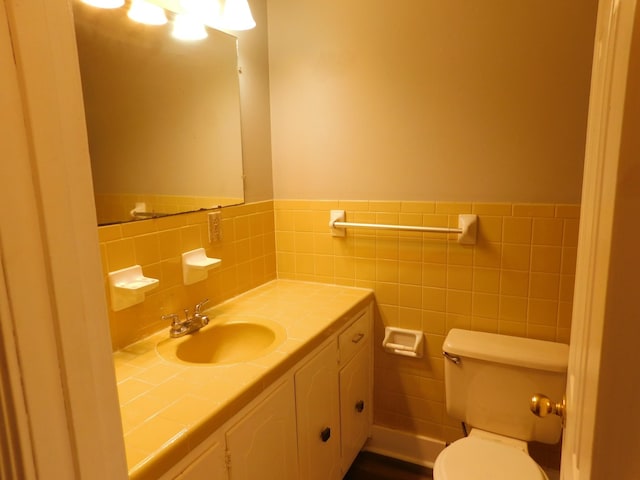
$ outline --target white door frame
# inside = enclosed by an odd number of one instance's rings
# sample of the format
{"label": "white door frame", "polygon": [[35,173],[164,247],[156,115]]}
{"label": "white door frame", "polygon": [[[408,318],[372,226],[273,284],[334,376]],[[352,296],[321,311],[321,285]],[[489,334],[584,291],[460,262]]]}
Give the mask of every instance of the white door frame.
{"label": "white door frame", "polygon": [[603,335],[605,328],[611,252],[614,247],[613,238],[614,215],[617,201],[618,170],[627,90],[628,71],[636,5],[636,0],[601,0],[599,4],[593,62],[585,159],[573,313],[567,392],[567,416],[563,443],[561,476],[562,480],[582,480],[591,478],[594,459],[594,438],[596,430],[596,419],[601,393],[601,358]]}
{"label": "white door frame", "polygon": [[127,473],[111,350],[97,233],[78,64],[70,5],[64,0],[1,0],[0,5],[0,172],[0,255],[4,276],[4,287],[0,293],[0,311],[5,351],[12,385],[19,383],[22,388],[12,388],[11,400],[20,416],[16,433],[22,454],[21,465],[27,478],[55,478],[118,479],[127,477]]}

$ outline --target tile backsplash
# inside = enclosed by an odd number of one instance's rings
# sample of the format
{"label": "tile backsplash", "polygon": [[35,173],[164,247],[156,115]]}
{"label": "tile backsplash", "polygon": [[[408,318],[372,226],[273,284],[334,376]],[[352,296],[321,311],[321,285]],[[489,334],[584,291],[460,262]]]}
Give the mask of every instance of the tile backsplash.
{"label": "tile backsplash", "polygon": [[[108,296],[107,273],[136,264],[141,265],[145,276],[160,279],[159,287],[148,293],[144,302],[117,312],[109,309],[112,346],[115,351],[168,325],[160,316],[170,313],[181,313],[184,308],[192,308],[196,303],[206,298],[210,298],[210,305],[214,305],[275,278],[276,273],[273,202],[267,201],[221,209],[221,240],[212,243],[208,241],[207,212],[199,212],[99,227],[99,236],[106,295]],[[207,280],[185,287],[182,278],[181,253],[204,246],[209,257],[222,259],[221,266],[209,272]]]}
{"label": "tile backsplash", "polygon": [[[160,287],[148,293],[144,303],[118,312],[110,311],[111,334],[114,351],[167,326],[160,315],[180,311],[207,297],[213,305],[275,278],[291,279],[372,288],[376,297],[375,336],[375,423],[449,441],[461,436],[459,425],[447,417],[444,406],[443,362],[440,348],[448,330],[455,327],[565,342],[569,341],[579,218],[579,205],[547,204],[275,200],[221,209],[222,240],[209,244],[207,232],[207,211],[109,226],[99,228],[106,291],[106,272],[140,263],[146,276],[160,279]],[[347,229],[346,237],[332,237],[328,226],[330,209],[345,209],[348,222],[380,223],[431,226],[457,226],[458,213],[475,213],[479,217],[477,245],[463,246],[456,242],[456,235],[357,229]],[[426,339],[426,357],[419,360],[387,354],[380,347],[386,325],[422,330]],[[208,256],[222,259],[221,267],[210,272],[207,280],[190,286],[183,286],[180,258],[182,252],[205,246]]]}

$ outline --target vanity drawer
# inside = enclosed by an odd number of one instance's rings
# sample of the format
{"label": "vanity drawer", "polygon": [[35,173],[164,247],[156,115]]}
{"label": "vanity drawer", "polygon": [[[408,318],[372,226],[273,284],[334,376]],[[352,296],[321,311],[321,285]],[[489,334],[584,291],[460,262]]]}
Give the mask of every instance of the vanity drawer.
{"label": "vanity drawer", "polygon": [[339,346],[340,364],[344,365],[365,345],[370,341],[371,331],[371,319],[370,310],[367,308],[358,314],[356,320],[340,334],[338,338]]}

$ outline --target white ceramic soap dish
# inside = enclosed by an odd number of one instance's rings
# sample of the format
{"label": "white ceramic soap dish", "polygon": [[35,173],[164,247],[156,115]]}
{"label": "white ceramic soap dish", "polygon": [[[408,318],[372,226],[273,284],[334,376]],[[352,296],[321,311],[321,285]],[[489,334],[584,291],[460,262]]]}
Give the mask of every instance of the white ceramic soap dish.
{"label": "white ceramic soap dish", "polygon": [[112,310],[117,311],[143,302],[145,298],[145,293],[155,288],[159,285],[159,280],[143,276],[141,265],[136,265],[108,273]]}
{"label": "white ceramic soap dish", "polygon": [[204,248],[199,248],[182,254],[182,262],[183,280],[185,285],[189,285],[206,279],[208,275],[208,271],[219,266],[221,262],[221,259],[207,257]]}

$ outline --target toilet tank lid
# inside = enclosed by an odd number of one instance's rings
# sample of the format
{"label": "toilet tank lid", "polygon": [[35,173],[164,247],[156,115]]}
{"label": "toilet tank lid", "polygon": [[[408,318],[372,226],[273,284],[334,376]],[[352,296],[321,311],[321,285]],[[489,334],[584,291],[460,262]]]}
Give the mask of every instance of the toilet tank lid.
{"label": "toilet tank lid", "polygon": [[568,363],[568,345],[560,343],[533,339],[459,329],[451,329],[445,339],[443,346],[443,351],[453,355],[535,369],[557,372],[566,372]]}

